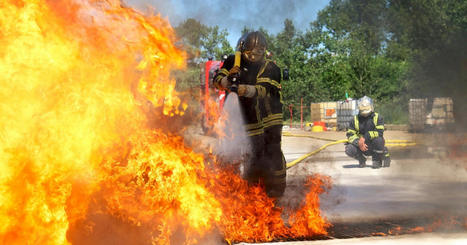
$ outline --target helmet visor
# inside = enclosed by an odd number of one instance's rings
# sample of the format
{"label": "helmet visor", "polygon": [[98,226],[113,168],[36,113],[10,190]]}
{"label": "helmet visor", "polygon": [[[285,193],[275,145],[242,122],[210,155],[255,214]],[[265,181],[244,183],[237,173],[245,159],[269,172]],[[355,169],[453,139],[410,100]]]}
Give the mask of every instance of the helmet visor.
{"label": "helmet visor", "polygon": [[370,115],[372,111],[372,107],[369,105],[365,106],[360,106],[359,109],[359,113],[360,115],[365,117],[369,115],[369,113]]}
{"label": "helmet visor", "polygon": [[265,52],[265,50],[261,48],[256,47],[252,50],[248,50],[243,52],[245,59],[249,61],[250,62],[257,62],[262,60],[264,56]]}
{"label": "helmet visor", "polygon": [[373,110],[373,103],[372,99],[366,96],[363,97],[358,100],[358,105],[359,113],[360,115],[365,117],[369,115],[370,115]]}

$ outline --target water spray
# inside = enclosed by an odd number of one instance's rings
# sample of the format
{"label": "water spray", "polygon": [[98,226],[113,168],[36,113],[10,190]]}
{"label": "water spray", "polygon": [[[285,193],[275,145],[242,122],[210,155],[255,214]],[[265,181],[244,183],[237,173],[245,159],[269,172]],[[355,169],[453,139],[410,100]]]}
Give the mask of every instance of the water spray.
{"label": "water spray", "polygon": [[[234,164],[243,161],[242,157],[247,153],[249,144],[239,102],[238,93],[238,87],[240,79],[240,74],[237,74],[230,79],[232,84],[228,87],[229,92],[224,103],[222,118],[225,124],[223,126],[226,137],[219,139],[218,154],[226,161]],[[240,67],[241,51],[236,51],[235,55],[234,66]]]}

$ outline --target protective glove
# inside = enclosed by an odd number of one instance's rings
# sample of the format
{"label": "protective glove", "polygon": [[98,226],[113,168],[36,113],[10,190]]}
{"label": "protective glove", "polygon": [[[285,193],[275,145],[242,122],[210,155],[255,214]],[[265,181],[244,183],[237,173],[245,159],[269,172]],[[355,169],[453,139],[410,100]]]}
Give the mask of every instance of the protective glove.
{"label": "protective glove", "polygon": [[225,76],[221,79],[220,86],[222,88],[218,88],[224,90],[225,90],[231,86],[232,84],[229,80],[227,76]]}
{"label": "protective glove", "polygon": [[238,96],[244,96],[246,92],[246,88],[247,89],[245,85],[239,85],[238,88],[238,92],[237,90]]}
{"label": "protective glove", "polygon": [[228,77],[229,81],[233,83],[238,82],[239,77],[240,79],[240,74],[241,70],[240,67],[236,66],[235,66],[230,69]]}
{"label": "protective glove", "polygon": [[253,97],[256,93],[256,89],[254,85],[248,85],[240,84],[238,87],[238,95],[241,96],[249,98]]}

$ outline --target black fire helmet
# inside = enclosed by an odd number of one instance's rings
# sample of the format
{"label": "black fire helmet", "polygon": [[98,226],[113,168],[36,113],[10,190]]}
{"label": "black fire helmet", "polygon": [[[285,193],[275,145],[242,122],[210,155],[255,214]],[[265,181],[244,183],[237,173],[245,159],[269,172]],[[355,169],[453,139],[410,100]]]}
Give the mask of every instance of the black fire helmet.
{"label": "black fire helmet", "polygon": [[267,45],[266,39],[262,33],[258,31],[254,31],[256,32],[252,32],[248,33],[240,38],[239,43],[238,45],[242,54],[247,61],[255,63],[263,60]]}

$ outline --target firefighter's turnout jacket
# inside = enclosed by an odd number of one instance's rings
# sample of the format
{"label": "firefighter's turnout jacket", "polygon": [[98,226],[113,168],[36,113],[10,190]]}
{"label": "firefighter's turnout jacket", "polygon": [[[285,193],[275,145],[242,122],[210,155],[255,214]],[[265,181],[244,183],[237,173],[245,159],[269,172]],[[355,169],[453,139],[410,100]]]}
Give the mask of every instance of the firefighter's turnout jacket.
{"label": "firefighter's turnout jacket", "polygon": [[[264,129],[276,125],[282,125],[282,110],[281,79],[281,72],[278,66],[271,61],[266,59],[258,64],[252,64],[245,61],[242,56],[241,66],[240,67],[241,71],[240,84],[255,85],[256,89],[256,94],[253,98],[239,97],[240,103],[242,108],[248,136],[260,135],[264,133]],[[235,55],[230,55],[226,60],[214,80],[215,85],[218,87],[223,77],[227,76],[234,63]]]}
{"label": "firefighter's turnout jacket", "polygon": [[355,116],[353,121],[351,121],[347,133],[348,143],[358,146],[358,141],[360,137],[364,137],[366,142],[369,142],[374,139],[378,137],[383,137],[384,129],[384,124],[383,119],[377,112],[373,112],[366,117],[358,115]]}
{"label": "firefighter's turnout jacket", "polygon": [[[286,182],[286,172],[285,159],[281,150],[281,140],[283,119],[282,118],[282,104],[283,106],[281,91],[281,73],[280,69],[273,61],[265,59],[261,62],[255,63],[249,63],[242,57],[240,69],[241,70],[239,84],[254,85],[256,89],[255,95],[250,98],[240,96],[239,100],[247,132],[252,144],[252,157],[249,159],[250,165],[245,174],[246,179],[251,183],[264,179],[267,194],[270,196],[281,196],[285,190]],[[229,75],[229,70],[233,67],[235,56],[231,54],[224,62],[224,63],[214,80],[215,85],[219,88],[222,78]]]}

